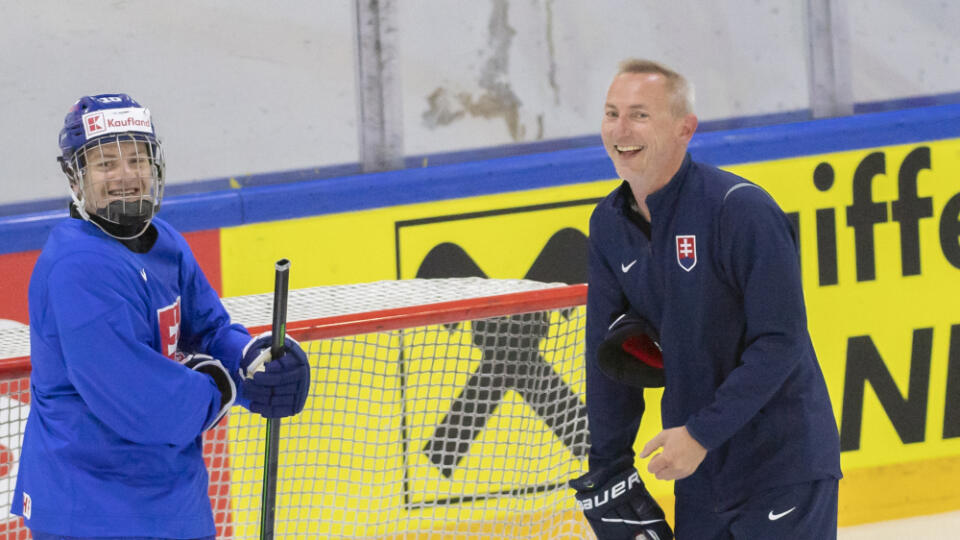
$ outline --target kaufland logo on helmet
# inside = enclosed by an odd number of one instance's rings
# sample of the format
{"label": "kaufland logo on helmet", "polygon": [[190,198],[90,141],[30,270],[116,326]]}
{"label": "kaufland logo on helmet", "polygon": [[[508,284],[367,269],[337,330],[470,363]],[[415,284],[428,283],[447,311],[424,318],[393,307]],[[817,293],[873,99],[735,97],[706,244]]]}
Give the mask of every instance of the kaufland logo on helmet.
{"label": "kaufland logo on helmet", "polygon": [[85,118],[85,131],[87,132],[88,136],[98,134],[104,130],[104,121],[102,113],[95,113]]}
{"label": "kaufland logo on helmet", "polygon": [[141,108],[122,108],[120,109],[110,109],[93,112],[83,115],[82,119],[85,135],[87,139],[107,134],[132,131],[148,133],[153,133],[149,110]]}

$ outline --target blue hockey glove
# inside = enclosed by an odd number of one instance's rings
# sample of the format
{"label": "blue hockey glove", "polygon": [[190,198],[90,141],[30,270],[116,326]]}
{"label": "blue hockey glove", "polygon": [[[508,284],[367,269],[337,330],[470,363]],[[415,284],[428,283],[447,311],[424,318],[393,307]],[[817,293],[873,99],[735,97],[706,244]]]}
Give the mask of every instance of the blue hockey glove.
{"label": "blue hockey glove", "polygon": [[213,420],[205,427],[204,432],[216,426],[234,403],[236,396],[236,387],[227,370],[220,361],[208,355],[202,354],[193,354],[182,358],[181,363],[192,370],[206,374],[213,379],[221,393],[220,409]]}
{"label": "blue hockey glove", "polygon": [[672,530],[665,520],[664,512],[646,489],[633,464],[632,456],[624,456],[607,467],[589,472],[569,482],[570,487],[576,490],[577,506],[583,511],[586,518],[599,540],[672,540],[674,536]]}
{"label": "blue hockey glove", "polygon": [[272,340],[271,333],[267,332],[251,340],[244,348],[240,364],[243,396],[250,400],[250,410],[268,418],[278,418],[296,415],[303,410],[308,395],[310,382],[310,369],[306,354],[297,342],[289,336],[285,336],[282,356],[271,359],[270,349]]}

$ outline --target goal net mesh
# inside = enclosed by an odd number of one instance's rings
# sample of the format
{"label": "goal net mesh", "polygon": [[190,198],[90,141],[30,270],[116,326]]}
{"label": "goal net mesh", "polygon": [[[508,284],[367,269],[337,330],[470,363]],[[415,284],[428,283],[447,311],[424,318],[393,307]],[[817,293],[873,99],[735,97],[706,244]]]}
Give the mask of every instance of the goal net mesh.
{"label": "goal net mesh", "polygon": [[[583,344],[585,287],[527,281],[464,278],[396,281],[294,290],[289,295],[287,331],[302,343],[311,363],[311,390],[304,412],[281,421],[275,521],[275,538],[477,538],[593,538],[576,509],[566,481],[584,472],[589,444],[584,403]],[[222,424],[204,437],[218,538],[259,538],[266,430],[265,419],[236,406]],[[28,398],[4,394],[5,444],[11,451],[12,471],[1,485],[9,505]],[[234,320],[256,332],[270,329],[273,294],[223,299]],[[0,391],[27,390],[26,378],[0,381]],[[9,521],[6,538],[25,538],[15,519]]]}

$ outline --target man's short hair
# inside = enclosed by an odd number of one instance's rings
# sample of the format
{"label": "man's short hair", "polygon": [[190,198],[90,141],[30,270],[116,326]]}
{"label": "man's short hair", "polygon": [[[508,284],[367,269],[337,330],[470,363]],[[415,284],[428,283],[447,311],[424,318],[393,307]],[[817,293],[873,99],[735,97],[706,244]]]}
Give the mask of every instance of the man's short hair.
{"label": "man's short hair", "polygon": [[664,65],[650,60],[634,58],[629,58],[620,63],[617,75],[628,73],[653,73],[662,75],[665,79],[672,106],[672,111],[675,116],[680,117],[693,112],[694,98],[693,86],[680,74]]}

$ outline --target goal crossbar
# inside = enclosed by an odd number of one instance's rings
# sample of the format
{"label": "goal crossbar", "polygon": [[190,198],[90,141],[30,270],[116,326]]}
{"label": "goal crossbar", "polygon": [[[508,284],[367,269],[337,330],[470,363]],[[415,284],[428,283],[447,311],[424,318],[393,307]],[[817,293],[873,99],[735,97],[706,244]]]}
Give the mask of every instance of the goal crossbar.
{"label": "goal crossbar", "polygon": [[[441,324],[465,320],[493,317],[540,310],[556,309],[585,304],[587,291],[585,283],[548,288],[439,302],[427,304],[368,311],[302,320],[288,320],[287,333],[299,341],[333,338],[351,334],[360,334],[385,331],[428,324]],[[29,333],[26,328],[0,329],[0,339],[6,335],[8,347],[0,347],[0,380],[30,375],[30,355],[16,354],[29,348]],[[270,325],[261,323],[248,326],[249,333],[256,335],[270,330]],[[229,305],[231,298],[224,301]]]}
{"label": "goal crossbar", "polygon": [[[305,341],[387,331],[419,326],[441,324],[563,308],[586,304],[586,285],[579,284],[553,288],[434,303],[425,305],[404,307],[299,321],[288,321],[286,332],[299,341]],[[249,329],[253,335],[269,330],[269,326],[256,326]]]}

